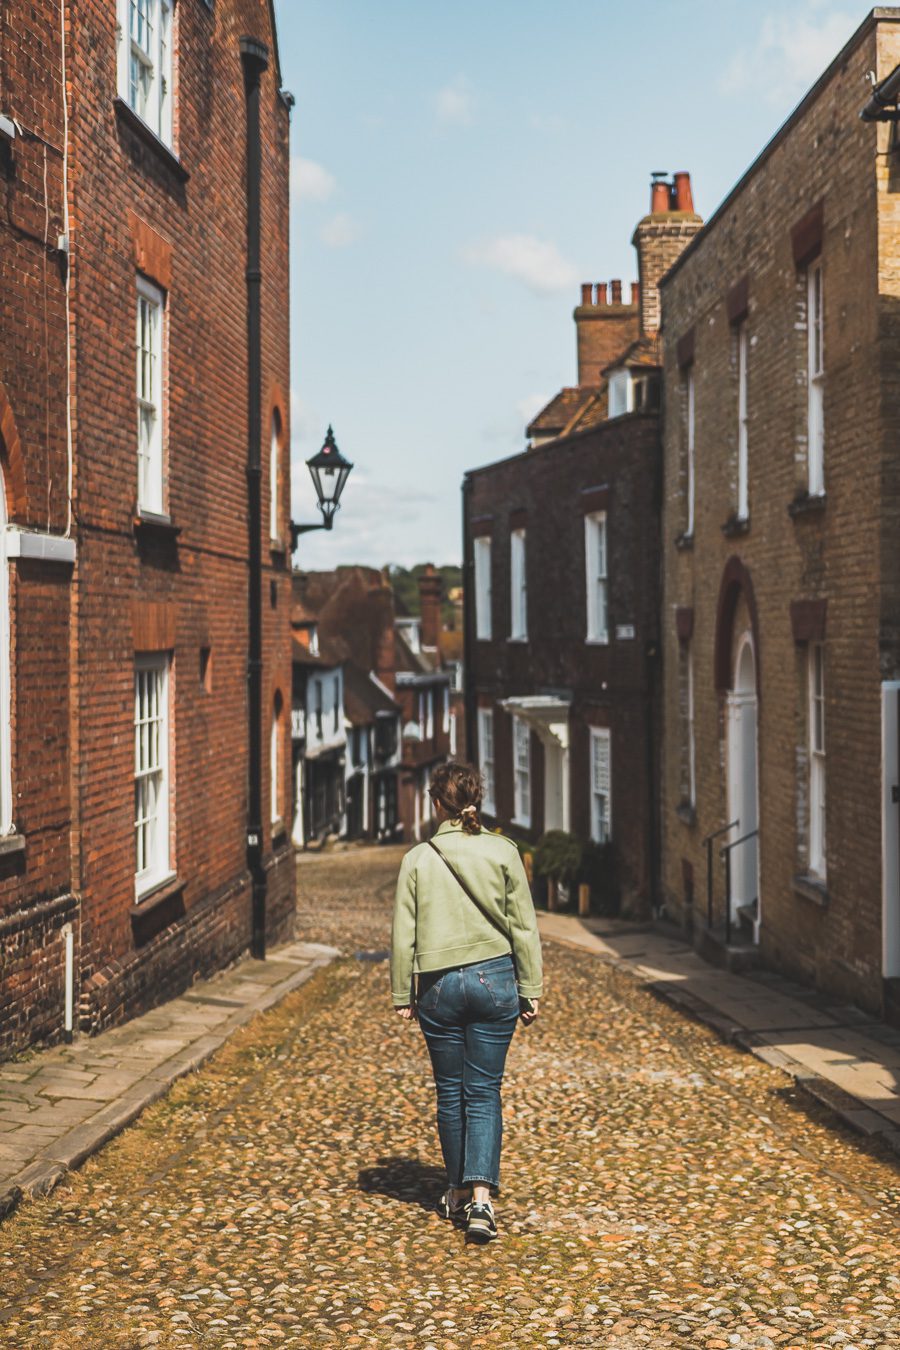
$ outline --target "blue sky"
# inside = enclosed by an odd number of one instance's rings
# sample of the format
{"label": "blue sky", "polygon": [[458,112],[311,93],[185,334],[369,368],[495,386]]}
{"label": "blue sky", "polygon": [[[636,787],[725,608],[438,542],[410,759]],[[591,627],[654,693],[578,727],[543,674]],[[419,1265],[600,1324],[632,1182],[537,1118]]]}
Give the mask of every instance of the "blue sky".
{"label": "blue sky", "polygon": [[559,387],[576,382],[573,310],[581,281],[637,276],[630,234],[648,207],[651,170],[690,170],[697,210],[707,217],[868,11],[868,6],[840,0],[803,0],[779,5],[753,0],[645,0],[642,5],[582,0],[276,0],[284,85],[296,96],[292,134],[292,436],[295,520],[319,519],[305,459],[319,448],[330,421],[341,449],[355,464],[333,532],[302,536],[295,563],[313,569],[353,562],[455,562],[460,556],[460,484],[465,470],[521,451],[527,420]]}

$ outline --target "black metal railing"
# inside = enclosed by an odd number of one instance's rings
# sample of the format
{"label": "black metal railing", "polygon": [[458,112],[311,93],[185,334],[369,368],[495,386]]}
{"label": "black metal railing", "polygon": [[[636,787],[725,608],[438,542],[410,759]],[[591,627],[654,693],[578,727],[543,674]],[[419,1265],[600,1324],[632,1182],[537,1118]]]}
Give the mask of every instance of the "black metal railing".
{"label": "black metal railing", "polygon": [[706,847],[707,861],[707,929],[712,930],[714,921],[713,910],[713,844],[715,840],[735,828],[739,828],[740,820],[735,820],[706,836],[701,843]]}
{"label": "black metal railing", "polygon": [[[725,886],[726,900],[725,923],[725,936],[726,946],[730,945],[731,939],[731,914],[732,910],[731,889],[731,855],[734,849],[757,837],[759,832],[757,828],[721,848],[720,853],[724,861],[725,869]],[[755,897],[750,903],[752,905],[757,903],[759,897]]]}

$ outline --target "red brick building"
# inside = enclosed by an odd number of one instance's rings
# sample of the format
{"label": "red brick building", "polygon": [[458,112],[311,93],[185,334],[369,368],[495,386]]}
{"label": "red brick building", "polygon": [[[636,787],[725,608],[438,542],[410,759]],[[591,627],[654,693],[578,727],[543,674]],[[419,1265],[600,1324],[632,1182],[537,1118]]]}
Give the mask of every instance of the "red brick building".
{"label": "red brick building", "polygon": [[0,804],[0,1052],[38,1037],[62,1034],[66,933],[77,937],[78,903],[72,883],[69,846],[71,824],[70,624],[75,537],[67,490],[70,466],[67,426],[65,123],[59,6],[12,4],[4,17],[0,137],[0,286],[3,340],[0,344]]}
{"label": "red brick building", "polygon": [[661,446],[659,419],[658,282],[663,270],[701,224],[692,209],[687,175],[677,175],[675,184],[655,183],[652,210],[634,232],[641,280],[624,303],[621,282],[583,287],[581,304],[575,311],[579,385],[562,390],[529,426],[530,447],[522,454],[468,473],[464,485],[464,536],[468,753],[486,777],[486,813],[506,831],[535,841],[548,829],[561,829],[612,847],[619,894],[628,910],[645,911],[655,897],[658,856],[658,750],[660,734],[659,561]]}
{"label": "red brick building", "polygon": [[[746,944],[781,969],[876,1011],[891,1009],[900,975],[900,850],[896,799],[900,630],[900,572],[898,568],[900,377],[900,221],[897,213],[898,151],[893,126],[859,119],[869,70],[882,80],[900,63],[900,9],[878,9],[867,18],[669,272],[662,285],[666,391],[664,512],[664,892],[666,905],[710,947]],[[731,846],[729,878],[720,847]]]}
{"label": "red brick building", "polygon": [[[16,827],[25,842],[0,893],[0,921],[16,928],[15,985],[5,979],[0,1041],[10,1045],[60,1033],[62,966],[53,933],[60,917],[74,919],[76,992],[82,1028],[96,1030],[182,988],[193,978],[290,929],[295,902],[288,828],[290,799],[290,569],[288,415],[288,219],[289,99],[282,94],[272,8],[255,0],[120,5],[80,2],[59,6],[14,4],[3,109],[22,125],[7,172],[32,238],[17,240],[25,291],[13,306],[22,317],[20,350],[4,349],[3,472],[7,498],[18,493],[12,517],[66,537],[27,565],[47,616],[39,625],[31,598],[15,595],[11,616],[13,722],[9,744]],[[38,1001],[29,989],[42,966],[53,967]],[[38,196],[47,154],[48,214]],[[68,296],[61,253],[51,249],[64,235]]]}

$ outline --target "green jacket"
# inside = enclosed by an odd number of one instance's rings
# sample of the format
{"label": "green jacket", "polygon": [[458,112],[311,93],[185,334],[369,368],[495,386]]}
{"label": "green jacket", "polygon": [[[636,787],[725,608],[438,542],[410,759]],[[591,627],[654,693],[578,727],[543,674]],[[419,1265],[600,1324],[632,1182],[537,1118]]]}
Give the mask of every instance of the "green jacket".
{"label": "green jacket", "polygon": [[391,972],[393,1005],[400,1007],[413,1003],[413,974],[485,961],[512,952],[516,965],[519,996],[542,997],[542,966],[540,942],[529,886],[518,850],[508,838],[483,830],[477,835],[466,834],[458,822],[446,821],[439,826],[433,841],[497,922],[497,927],[479,910],[427,842],[415,846],[403,858],[397,884],[392,933]]}

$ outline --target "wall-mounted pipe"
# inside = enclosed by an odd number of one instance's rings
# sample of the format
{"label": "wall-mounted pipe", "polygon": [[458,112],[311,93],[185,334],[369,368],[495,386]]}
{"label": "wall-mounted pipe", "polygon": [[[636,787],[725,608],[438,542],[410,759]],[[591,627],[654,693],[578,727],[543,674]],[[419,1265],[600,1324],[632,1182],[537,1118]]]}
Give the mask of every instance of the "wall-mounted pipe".
{"label": "wall-mounted pipe", "polygon": [[269,54],[266,45],[251,37],[239,39],[246,100],[246,264],[248,363],[247,413],[248,419],[248,453],[247,457],[249,594],[248,599],[248,776],[247,860],[252,882],[252,954],[264,960],[266,947],[266,901],[267,883],[263,860],[262,813],[262,645],[261,440],[262,430],[261,273],[260,250],[261,226],[261,144],[260,121],[261,77],[268,67]]}
{"label": "wall-mounted pipe", "polygon": [[865,121],[894,120],[897,114],[897,104],[900,99],[900,64],[884,80],[874,85],[869,99],[860,111],[860,118]]}
{"label": "wall-mounted pipe", "polygon": [[63,926],[61,931],[64,943],[65,979],[64,1010],[64,1038],[66,1043],[71,1043],[73,1039],[74,1001],[74,933],[72,924],[68,923]]}

